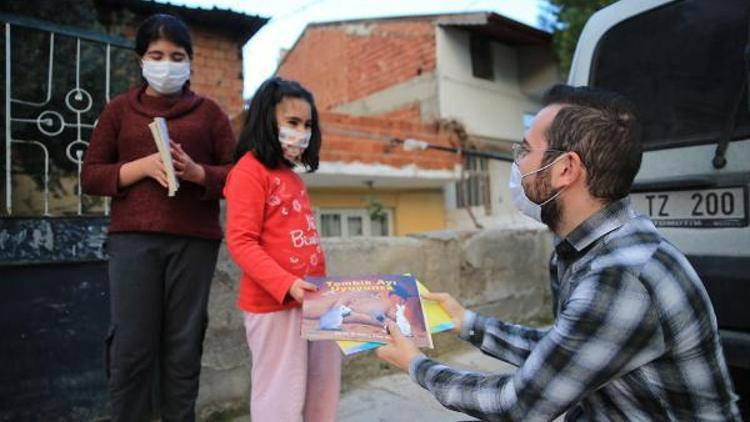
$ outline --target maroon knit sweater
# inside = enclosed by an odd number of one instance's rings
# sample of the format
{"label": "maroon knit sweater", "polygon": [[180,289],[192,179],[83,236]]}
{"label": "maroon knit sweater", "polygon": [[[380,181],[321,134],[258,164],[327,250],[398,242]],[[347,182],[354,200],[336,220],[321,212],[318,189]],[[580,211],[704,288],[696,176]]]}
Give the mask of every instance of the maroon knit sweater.
{"label": "maroon knit sweater", "polygon": [[[100,115],[84,159],[81,177],[83,191],[89,195],[112,196],[110,232],[157,232],[211,239],[221,239],[222,231],[219,222],[219,204],[226,176],[230,168],[235,141],[228,117],[214,101],[200,96],[186,88],[178,99],[146,95],[144,83],[111,100]],[[174,197],[167,197],[167,190],[149,176],[126,188],[118,188],[119,169],[124,164],[158,151],[148,126],[154,117],[165,117],[170,138],[181,145],[187,154],[205,169],[205,187],[180,179],[180,186]]]}

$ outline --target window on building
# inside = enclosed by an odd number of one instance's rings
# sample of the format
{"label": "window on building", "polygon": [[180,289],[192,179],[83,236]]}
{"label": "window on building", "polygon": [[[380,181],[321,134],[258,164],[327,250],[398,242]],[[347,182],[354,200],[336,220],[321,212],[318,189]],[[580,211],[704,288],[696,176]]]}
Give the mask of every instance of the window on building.
{"label": "window on building", "polygon": [[457,208],[482,206],[489,212],[490,200],[491,195],[490,190],[488,160],[485,158],[464,156],[464,180],[456,182],[456,204]]}
{"label": "window on building", "polygon": [[393,219],[393,215],[392,210],[388,209],[384,210],[384,214],[376,217],[371,217],[366,209],[353,208],[349,209],[318,209],[316,213],[317,224],[319,229],[319,233],[321,237],[351,237],[374,236],[387,236],[392,235]]}
{"label": "window on building", "polygon": [[476,34],[470,34],[470,51],[473,77],[489,80],[494,80],[494,74],[493,59],[491,46],[491,42],[488,37]]}

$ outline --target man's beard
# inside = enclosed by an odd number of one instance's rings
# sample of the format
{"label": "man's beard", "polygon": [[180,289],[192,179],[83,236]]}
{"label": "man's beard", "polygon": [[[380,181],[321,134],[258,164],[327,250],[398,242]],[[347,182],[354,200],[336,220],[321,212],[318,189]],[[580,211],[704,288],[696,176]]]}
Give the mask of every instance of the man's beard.
{"label": "man's beard", "polygon": [[[545,170],[544,175],[537,174],[534,180],[532,192],[533,197],[528,198],[538,204],[547,200],[551,197],[556,194],[551,185],[551,174]],[[558,227],[562,216],[562,209],[558,201],[559,196],[541,207],[541,216],[542,222],[548,226],[554,233]]]}

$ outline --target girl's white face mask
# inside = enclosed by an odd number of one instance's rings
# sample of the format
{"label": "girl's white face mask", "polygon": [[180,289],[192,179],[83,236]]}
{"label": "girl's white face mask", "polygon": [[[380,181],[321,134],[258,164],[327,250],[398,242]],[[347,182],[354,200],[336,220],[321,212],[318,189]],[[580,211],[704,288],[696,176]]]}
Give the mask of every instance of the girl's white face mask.
{"label": "girl's white face mask", "polygon": [[511,192],[511,199],[516,208],[523,214],[543,224],[541,216],[542,207],[556,198],[561,194],[564,189],[562,189],[549,198],[538,204],[527,197],[522,182],[525,177],[542,171],[550,167],[566,155],[562,155],[548,164],[526,174],[522,174],[518,165],[514,162],[511,167],[511,171],[509,181],[509,188]]}
{"label": "girl's white face mask", "polygon": [[190,77],[191,69],[190,61],[176,62],[165,60],[158,61],[150,60],[143,60],[142,74],[150,86],[157,92],[164,95],[170,95],[179,92]]}
{"label": "girl's white face mask", "polygon": [[290,127],[280,126],[279,129],[279,139],[285,159],[292,162],[297,162],[308,146],[312,135],[311,131],[299,131]]}

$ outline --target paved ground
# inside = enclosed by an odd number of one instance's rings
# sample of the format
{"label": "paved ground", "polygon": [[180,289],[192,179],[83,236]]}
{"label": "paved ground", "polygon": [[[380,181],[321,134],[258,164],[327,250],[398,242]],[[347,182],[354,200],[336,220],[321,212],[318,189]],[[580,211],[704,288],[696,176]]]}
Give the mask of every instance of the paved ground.
{"label": "paved ground", "polygon": [[[396,422],[400,421],[417,422],[423,421],[436,422],[452,422],[473,419],[460,413],[453,412],[444,408],[425,390],[411,381],[407,374],[399,374],[377,378],[369,381],[343,395],[339,409],[338,422],[374,422],[379,421]],[[513,367],[500,361],[487,357],[477,350],[473,350],[443,358],[451,366],[489,372],[513,371]]]}
{"label": "paved ground", "polygon": [[[366,381],[360,386],[342,395],[338,415],[338,422],[398,422],[402,421],[413,422],[450,422],[471,420],[471,418],[444,408],[425,390],[411,381],[406,373],[393,374]],[[454,367],[490,372],[512,371],[513,367],[500,361],[488,357],[467,345],[466,350],[440,359]],[[235,418],[233,422],[247,422],[250,417],[246,415]]]}
{"label": "paved ground", "polygon": [[[404,372],[365,381],[358,387],[342,395],[339,407],[337,422],[447,422],[468,421],[473,419],[466,415],[448,410],[438,403],[431,394],[416,384]],[[459,352],[439,359],[453,367],[485,372],[513,372],[515,367],[485,355],[468,345]],[[233,422],[248,422],[249,416],[236,418]],[[565,418],[561,416],[553,422],[561,422]],[[372,358],[376,359],[373,353]]]}

